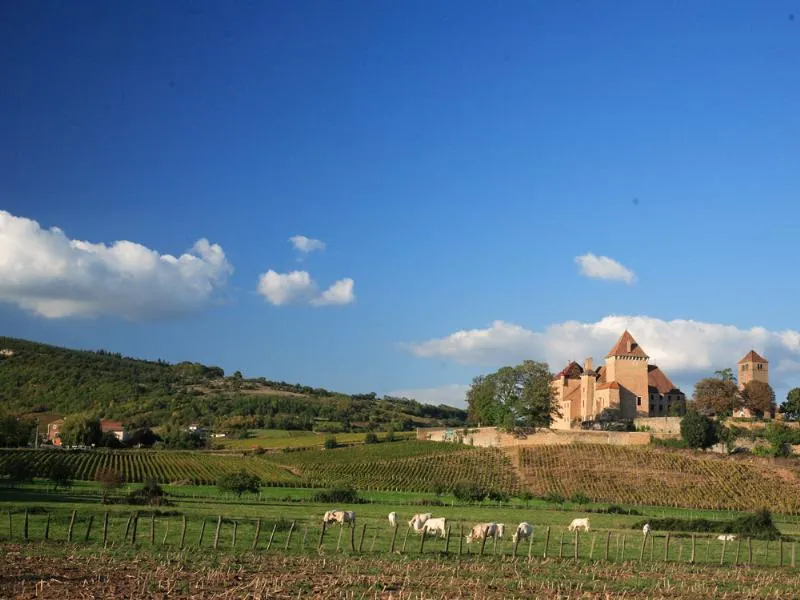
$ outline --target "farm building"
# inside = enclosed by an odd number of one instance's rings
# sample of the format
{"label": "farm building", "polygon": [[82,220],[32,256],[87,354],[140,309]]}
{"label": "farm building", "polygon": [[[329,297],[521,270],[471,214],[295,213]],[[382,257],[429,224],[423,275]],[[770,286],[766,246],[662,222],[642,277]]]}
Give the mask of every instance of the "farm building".
{"label": "farm building", "polygon": [[[113,435],[121,442],[127,441],[127,433],[124,428],[124,426],[121,422],[102,419],[100,421],[101,433],[109,433]],[[56,446],[61,446],[62,442],[60,433],[66,419],[59,419],[48,424],[47,436],[47,440]]]}
{"label": "farm building", "polygon": [[626,329],[605,358],[605,364],[597,369],[593,369],[593,358],[586,358],[583,367],[572,360],[551,382],[562,416],[554,421],[553,428],[567,429],[583,421],[595,420],[605,412],[616,410],[621,418],[630,419],[685,414],[686,398],[684,393],[678,389],[660,368],[649,363],[649,356]]}

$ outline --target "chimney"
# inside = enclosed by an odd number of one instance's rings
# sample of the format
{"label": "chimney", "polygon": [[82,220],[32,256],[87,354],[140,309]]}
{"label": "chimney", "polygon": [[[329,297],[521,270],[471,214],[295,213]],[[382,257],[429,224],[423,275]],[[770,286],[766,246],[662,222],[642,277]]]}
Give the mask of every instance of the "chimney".
{"label": "chimney", "polygon": [[632,340],[628,340],[627,343],[627,353],[631,353],[633,348],[633,344]]}
{"label": "chimney", "polygon": [[593,364],[592,357],[589,357],[584,360],[584,371],[592,371],[593,369]]}

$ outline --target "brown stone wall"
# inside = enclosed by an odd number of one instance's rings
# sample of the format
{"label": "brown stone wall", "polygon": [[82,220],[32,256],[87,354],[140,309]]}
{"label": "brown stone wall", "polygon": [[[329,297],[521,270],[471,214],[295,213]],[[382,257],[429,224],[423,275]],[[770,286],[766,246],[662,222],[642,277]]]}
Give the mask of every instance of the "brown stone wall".
{"label": "brown stone wall", "polygon": [[634,420],[634,425],[638,428],[645,427],[649,427],[649,431],[661,433],[680,434],[680,425],[681,417],[653,417],[649,418],[638,418]]}
{"label": "brown stone wall", "polygon": [[[643,432],[610,432],[573,430],[569,431],[555,430],[542,430],[522,438],[518,438],[492,427],[469,429],[467,434],[464,443],[482,447],[499,447],[561,445],[577,443],[625,445],[646,445],[650,443],[651,434],[661,438],[675,437],[671,434]],[[446,429],[433,428],[417,429],[417,439],[423,440],[442,441],[446,438]],[[448,430],[457,432],[463,430]]]}

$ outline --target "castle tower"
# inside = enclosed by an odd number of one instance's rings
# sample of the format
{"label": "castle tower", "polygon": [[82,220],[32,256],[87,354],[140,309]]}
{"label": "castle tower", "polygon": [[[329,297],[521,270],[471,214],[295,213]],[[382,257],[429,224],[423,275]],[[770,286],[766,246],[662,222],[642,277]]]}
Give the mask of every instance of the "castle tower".
{"label": "castle tower", "polygon": [[738,362],[738,379],[740,391],[751,381],[760,381],[768,384],[768,361],[753,350],[752,350]]}
{"label": "castle tower", "polygon": [[648,417],[648,401],[649,397],[648,376],[648,356],[626,329],[605,358],[606,379],[607,383],[617,383],[620,387],[620,414],[622,418]]}
{"label": "castle tower", "polygon": [[593,369],[592,358],[588,357],[584,362],[583,372],[581,375],[581,420],[584,421],[594,418],[594,408],[595,386],[597,376]]}

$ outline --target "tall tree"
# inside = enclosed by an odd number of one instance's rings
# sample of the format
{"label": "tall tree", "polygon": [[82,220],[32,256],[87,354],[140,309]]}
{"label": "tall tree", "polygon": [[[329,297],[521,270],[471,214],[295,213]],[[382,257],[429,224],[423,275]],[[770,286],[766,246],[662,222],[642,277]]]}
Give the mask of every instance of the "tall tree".
{"label": "tall tree", "polygon": [[737,385],[733,380],[716,377],[709,377],[696,382],[693,397],[696,409],[700,412],[720,416],[729,415],[742,406],[742,400]]}
{"label": "tall tree", "polygon": [[525,360],[522,364],[512,367],[504,367],[492,374],[476,377],[467,395],[470,419],[486,425],[495,425],[510,429],[515,427],[536,428],[549,426],[555,416],[560,416],[551,385],[552,376],[546,363]]}
{"label": "tall tree", "polygon": [[715,444],[718,440],[717,434],[714,424],[708,417],[693,410],[689,410],[680,422],[680,431],[682,439],[692,448],[705,449]]}
{"label": "tall tree", "polygon": [[760,418],[766,415],[774,415],[776,406],[775,397],[775,392],[769,384],[759,381],[750,381],[746,385],[742,393],[743,405]]}
{"label": "tall tree", "polygon": [[727,368],[715,371],[714,374],[715,378],[721,379],[723,381],[731,381],[736,382],[737,380],[731,368]]}
{"label": "tall tree", "polygon": [[99,419],[78,415],[73,415],[66,418],[60,432],[64,445],[69,446],[84,446],[99,445],[102,438],[102,432]]}
{"label": "tall tree", "polygon": [[800,420],[800,388],[797,387],[790,390],[787,395],[786,401],[780,407],[786,421],[793,421]]}

